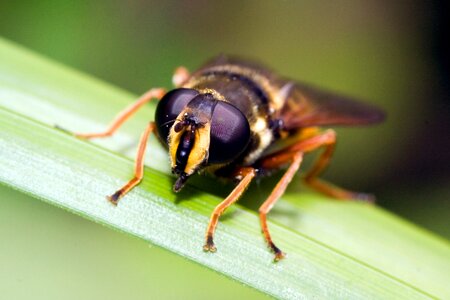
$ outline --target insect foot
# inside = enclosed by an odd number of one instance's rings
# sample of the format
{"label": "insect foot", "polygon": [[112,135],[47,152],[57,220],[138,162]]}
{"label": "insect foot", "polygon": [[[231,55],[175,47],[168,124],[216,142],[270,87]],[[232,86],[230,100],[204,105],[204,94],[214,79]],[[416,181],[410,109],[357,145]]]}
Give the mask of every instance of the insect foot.
{"label": "insect foot", "polygon": [[286,257],[286,253],[282,252],[280,249],[271,242],[269,244],[270,249],[274,252],[275,256],[274,258],[274,262],[277,262]]}
{"label": "insect foot", "polygon": [[206,240],[206,244],[203,246],[203,250],[206,252],[211,252],[213,253],[217,251],[217,249],[214,244],[212,236],[208,236]]}
{"label": "insect foot", "polygon": [[120,190],[116,192],[113,195],[107,196],[106,195],[106,199],[110,202],[115,206],[117,206],[119,199],[121,195]]}
{"label": "insect foot", "polygon": [[274,262],[277,262],[286,257],[286,254],[284,252],[280,251],[281,252],[276,253],[274,258]]}

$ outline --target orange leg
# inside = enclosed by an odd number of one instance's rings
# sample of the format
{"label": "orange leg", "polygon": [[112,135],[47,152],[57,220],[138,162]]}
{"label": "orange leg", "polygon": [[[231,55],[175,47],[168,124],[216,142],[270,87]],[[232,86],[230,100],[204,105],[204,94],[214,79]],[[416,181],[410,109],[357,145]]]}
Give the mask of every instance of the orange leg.
{"label": "orange leg", "polygon": [[150,90],[144,94],[136,101],[127,107],[116,116],[112,121],[106,130],[102,132],[92,133],[73,133],[76,137],[88,139],[93,138],[99,138],[111,136],[119,127],[145,104],[154,98],[158,99],[158,100],[162,98],[165,94],[165,90],[161,88],[156,88]]}
{"label": "orange leg", "polygon": [[234,189],[226,199],[216,206],[210,218],[207,229],[206,234],[206,242],[203,248],[204,251],[215,252],[216,250],[213,240],[214,233],[220,216],[226,209],[238,200],[245,190],[249,185],[256,174],[255,168],[243,168],[239,170],[237,175],[242,178],[238,185]]}
{"label": "orange leg", "polygon": [[298,142],[289,147],[284,149],[279,152],[273,154],[261,160],[260,165],[263,169],[275,169],[291,161],[295,153],[300,152],[311,152],[319,147],[330,143],[330,142],[334,143],[336,139],[334,130],[327,130],[327,131],[312,136]]}
{"label": "orange leg", "polygon": [[284,192],[299,168],[305,152],[310,152],[320,147],[325,147],[325,150],[311,169],[306,176],[305,181],[309,185],[323,193],[339,199],[361,199],[365,200],[369,197],[364,194],[349,191],[333,186],[321,181],[317,178],[328,165],[334,150],[336,139],[336,134],[332,129],[327,131],[310,136],[281,151],[270,156],[266,157],[256,164],[263,170],[277,169],[290,162],[289,167],[268,198],[261,206],[259,210],[262,230],[265,238],[270,248],[275,254],[275,261],[282,259],[285,255],[273,242],[268,228],[266,219],[267,215]]}
{"label": "orange leg", "polygon": [[270,195],[267,199],[261,206],[259,209],[261,226],[264,236],[268,244],[271,249],[275,254],[275,262],[281,259],[286,255],[273,243],[268,227],[266,217],[277,201],[282,195],[285,191],[288,185],[298,170],[302,161],[303,157],[303,152],[298,152],[293,155],[291,154],[292,163],[291,164],[281,179],[275,187]]}
{"label": "orange leg", "polygon": [[147,142],[150,134],[155,128],[155,123],[151,121],[148,125],[146,129],[141,136],[136,157],[135,166],[135,173],[133,178],[129,181],[120,189],[110,196],[107,197],[108,200],[116,206],[119,200],[119,199],[127,193],[141,181],[143,177],[144,167],[144,159]]}
{"label": "orange leg", "polygon": [[375,199],[373,195],[351,191],[335,186],[320,179],[318,177],[326,168],[330,162],[332,156],[334,152],[336,141],[336,136],[334,131],[328,131],[329,133],[325,133],[324,139],[320,143],[316,144],[316,147],[325,147],[325,148],[321,155],[311,169],[305,176],[305,183],[316,190],[334,198],[342,200],[355,200],[373,202]]}
{"label": "orange leg", "polygon": [[172,78],[172,82],[175,87],[179,87],[183,84],[189,79],[190,75],[189,71],[184,67],[181,66],[176,69]]}
{"label": "orange leg", "polygon": [[305,177],[305,183],[320,192],[337,199],[346,200],[352,200],[373,201],[374,197],[371,195],[346,190],[330,184],[317,178],[325,169],[329,163],[333,154],[336,142],[336,135],[334,131],[330,129],[301,141],[274,155],[263,160],[261,166],[268,169],[279,167],[283,162],[287,162],[295,151],[310,152],[322,147],[326,147],[324,151],[310,170]]}

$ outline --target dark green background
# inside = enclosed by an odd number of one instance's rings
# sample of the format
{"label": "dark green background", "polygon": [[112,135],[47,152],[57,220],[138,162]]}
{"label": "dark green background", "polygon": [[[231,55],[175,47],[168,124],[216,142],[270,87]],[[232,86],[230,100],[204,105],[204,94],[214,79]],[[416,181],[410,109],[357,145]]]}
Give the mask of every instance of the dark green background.
{"label": "dark green background", "polygon": [[[53,59],[100,78],[138,94],[154,86],[170,87],[172,71],[181,64],[193,69],[209,58],[220,53],[229,53],[259,59],[284,75],[358,97],[383,107],[388,113],[387,123],[371,128],[338,128],[338,148],[327,178],[345,187],[376,193],[381,205],[446,237],[450,237],[450,172],[448,70],[448,11],[445,3],[437,1],[426,3],[411,1],[402,4],[385,1],[213,1],[192,1],[32,1],[0,2],[0,34]],[[205,297],[217,286],[221,286],[214,298],[230,298],[233,293],[246,298],[259,294],[161,250],[147,247],[144,243],[111,231],[6,189],[1,188],[1,236],[11,244],[0,248],[1,279],[0,290],[13,297],[15,292],[23,298],[35,297],[45,299],[45,289],[51,299],[74,293],[74,297],[145,297],[176,298],[182,295],[194,298]]]}

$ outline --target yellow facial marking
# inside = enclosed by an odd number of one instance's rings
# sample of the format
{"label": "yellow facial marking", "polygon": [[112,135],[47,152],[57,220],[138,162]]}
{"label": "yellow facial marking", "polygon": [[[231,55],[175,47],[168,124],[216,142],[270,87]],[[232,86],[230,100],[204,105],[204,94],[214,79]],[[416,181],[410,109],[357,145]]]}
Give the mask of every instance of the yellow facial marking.
{"label": "yellow facial marking", "polygon": [[[210,142],[210,124],[208,123],[195,128],[195,137],[194,144],[190,152],[184,172],[188,175],[192,175],[208,157],[208,153]],[[186,127],[179,132],[175,132],[174,127],[176,126],[172,126],[169,135],[169,150],[172,170],[176,167],[176,156],[178,147],[181,141],[181,137],[186,130],[191,130],[190,126]]]}
{"label": "yellow facial marking", "polygon": [[190,175],[197,170],[200,165],[208,158],[208,151],[210,143],[210,125],[209,123],[195,130],[195,141],[194,146],[191,151],[188,160],[185,170],[186,174]]}
{"label": "yellow facial marking", "polygon": [[172,126],[169,133],[168,141],[169,149],[171,164],[172,169],[175,167],[176,163],[176,154],[180,140],[184,132],[184,128],[183,130],[179,132],[175,132],[174,127],[176,126]]}

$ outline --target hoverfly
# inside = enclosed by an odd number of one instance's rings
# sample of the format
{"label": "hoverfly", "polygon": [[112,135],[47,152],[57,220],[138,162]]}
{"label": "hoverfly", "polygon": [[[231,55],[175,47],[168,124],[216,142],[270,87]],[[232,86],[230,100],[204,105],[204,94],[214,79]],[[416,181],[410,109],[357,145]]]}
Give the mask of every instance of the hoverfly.
{"label": "hoverfly", "polygon": [[264,238],[275,255],[276,261],[286,256],[273,242],[267,225],[266,216],[282,194],[300,167],[304,154],[320,148],[325,149],[304,178],[307,185],[333,198],[370,200],[371,196],[342,189],[322,181],[318,177],[329,163],[335,147],[336,133],[331,129],[323,130],[320,126],[341,125],[361,125],[377,123],[384,119],[384,113],[376,107],[283,78],[271,71],[254,63],[220,55],[191,74],[182,66],[174,72],[173,81],[176,88],[168,92],[161,88],[153,88],[117,115],[105,131],[96,133],[74,133],[78,138],[98,138],[110,136],[141,107],[153,99],[159,99],[155,115],[155,121],[149,123],[141,136],[136,158],[134,177],[107,199],[117,206],[118,201],[143,179],[144,157],[147,141],[151,133],[155,133],[162,144],[168,148],[172,171],[177,177],[172,190],[179,192],[191,176],[198,172],[207,172],[219,177],[234,179],[239,182],[229,195],[213,210],[206,232],[204,251],[216,252],[213,236],[220,216],[227,208],[238,200],[254,178],[287,167],[286,171],[270,195],[259,208],[260,221]]}

